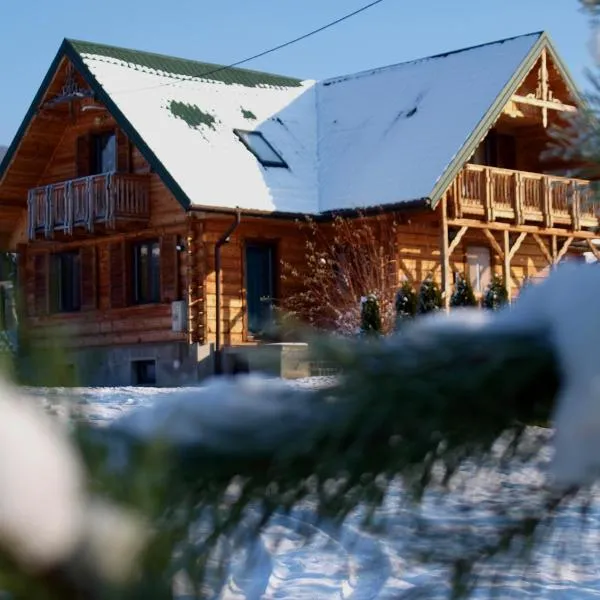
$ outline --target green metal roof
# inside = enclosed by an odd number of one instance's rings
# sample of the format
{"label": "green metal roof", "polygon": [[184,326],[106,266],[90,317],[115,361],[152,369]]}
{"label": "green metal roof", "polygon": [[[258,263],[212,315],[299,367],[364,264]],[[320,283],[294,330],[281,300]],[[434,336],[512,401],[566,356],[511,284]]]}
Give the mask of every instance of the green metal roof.
{"label": "green metal roof", "polygon": [[229,67],[142,51],[83,41],[69,39],[67,40],[78,54],[91,54],[118,60],[145,68],[157,70],[169,75],[176,79],[189,77],[198,78],[204,78],[229,84],[237,84],[249,87],[254,87],[262,85],[281,87],[297,87],[301,85],[301,80],[295,78],[256,71]]}

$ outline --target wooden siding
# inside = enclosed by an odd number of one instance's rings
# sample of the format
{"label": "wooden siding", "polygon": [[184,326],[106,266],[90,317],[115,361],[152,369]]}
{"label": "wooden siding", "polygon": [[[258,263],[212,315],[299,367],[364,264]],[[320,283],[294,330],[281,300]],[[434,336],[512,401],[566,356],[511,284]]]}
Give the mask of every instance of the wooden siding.
{"label": "wooden siding", "polygon": [[[34,338],[60,337],[70,348],[179,341],[198,343],[215,341],[216,315],[215,243],[231,223],[232,216],[185,212],[106,110],[81,112],[76,102],[71,113],[67,104],[36,115],[0,187],[0,233],[10,233],[13,247],[19,246],[26,311]],[[494,198],[486,205],[481,182],[506,173],[508,169],[474,166],[465,168],[478,181],[476,207],[465,212],[460,179],[449,188],[457,207],[448,217],[441,209],[397,215],[397,280],[408,279],[416,289],[429,274],[441,285],[445,267],[442,249],[445,232],[462,235],[448,258],[448,273],[467,273],[467,248],[472,245],[490,247],[493,271],[501,275],[507,263],[499,251],[507,241],[522,240],[509,262],[512,295],[516,295],[524,279],[543,274],[575,227],[587,224],[557,213],[555,205],[547,206],[551,211],[537,210],[527,225],[523,197],[510,214],[494,213]],[[26,202],[28,190],[76,179],[89,173],[89,135],[115,129],[117,134],[117,172],[148,178],[150,206],[149,223],[132,230],[91,235],[81,231],[50,241],[27,242]],[[248,335],[244,248],[247,242],[270,241],[277,246],[277,262],[296,266],[301,273],[306,267],[306,237],[294,221],[243,217],[240,226],[222,249],[221,296],[222,344],[229,345],[252,343]],[[539,154],[548,139],[540,108],[524,107],[523,102],[494,125],[501,134],[516,137],[510,150],[516,171],[510,171],[517,199],[522,171],[542,172]],[[68,314],[51,314],[50,292],[53,285],[50,274],[51,252],[79,249],[82,268],[81,311]],[[160,302],[132,307],[131,242],[157,238],[161,244]],[[175,299],[188,299],[188,332],[172,333],[171,302]],[[302,279],[277,278],[276,297],[282,299],[301,289]],[[63,83],[66,65],[64,61],[50,86],[49,95],[57,93]],[[519,92],[524,98],[538,84],[531,74]],[[551,82],[561,99],[568,100],[554,74]],[[593,234],[578,230],[574,237],[589,238]],[[578,253],[566,246],[562,257]],[[181,251],[175,249],[179,239],[185,243]],[[550,122],[559,118],[551,111]]]}
{"label": "wooden siding", "polygon": [[[67,122],[54,148],[47,152],[46,162],[38,177],[31,177],[25,187],[32,188],[74,179],[82,173],[81,142],[91,133],[113,129],[117,131],[118,172],[148,178],[150,214],[148,225],[124,232],[104,232],[100,236],[74,230],[73,235],[64,235],[53,241],[36,241],[26,245],[26,219],[21,220],[18,231],[13,233],[13,244],[21,242],[20,248],[24,252],[26,313],[33,338],[41,341],[48,336],[61,336],[66,347],[83,347],[152,342],[186,341],[187,333],[172,332],[171,301],[186,298],[188,281],[188,252],[177,252],[176,245],[180,239],[185,242],[188,234],[188,217],[185,211],[170,193],[139,152],[116,126],[114,120],[104,111],[76,112],[76,119]],[[159,239],[161,247],[161,301],[155,304],[131,306],[131,243],[146,239]],[[73,313],[50,314],[50,254],[66,250],[79,250],[82,270],[81,293],[81,310]],[[203,331],[196,336],[200,341],[203,337]]]}
{"label": "wooden siding", "polygon": [[[180,235],[185,240],[185,227],[171,227],[148,229],[132,235],[64,244],[52,244],[50,248],[36,248],[34,244],[27,247],[25,257],[26,305],[29,329],[34,339],[42,340],[48,336],[53,338],[60,337],[66,347],[83,347],[152,342],[186,341],[186,333],[172,332],[171,313],[171,301],[185,299],[187,256],[185,252],[178,252],[175,246]],[[49,264],[51,253],[74,249],[80,250],[81,270],[81,308],[78,312],[50,314],[50,275]],[[160,300],[156,303],[144,305],[133,305],[131,299],[131,243],[150,238],[159,238],[161,248],[160,267]]]}

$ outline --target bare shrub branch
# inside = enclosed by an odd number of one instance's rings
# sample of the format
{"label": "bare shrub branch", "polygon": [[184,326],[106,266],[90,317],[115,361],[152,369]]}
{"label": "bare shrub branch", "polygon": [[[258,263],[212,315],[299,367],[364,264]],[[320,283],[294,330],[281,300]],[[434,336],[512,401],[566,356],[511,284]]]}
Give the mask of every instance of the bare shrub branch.
{"label": "bare shrub branch", "polygon": [[382,321],[382,332],[387,333],[393,329],[395,320],[394,302],[398,284],[397,247],[397,222],[393,215],[382,214],[372,217],[361,214],[356,218],[349,218],[338,215],[329,223],[319,223],[309,217],[298,224],[305,239],[305,264],[302,269],[282,261],[282,279],[300,283],[298,290],[283,301],[282,308],[288,312],[318,328],[337,331],[348,336],[355,333],[360,329],[360,299],[370,294],[375,295],[379,302]]}

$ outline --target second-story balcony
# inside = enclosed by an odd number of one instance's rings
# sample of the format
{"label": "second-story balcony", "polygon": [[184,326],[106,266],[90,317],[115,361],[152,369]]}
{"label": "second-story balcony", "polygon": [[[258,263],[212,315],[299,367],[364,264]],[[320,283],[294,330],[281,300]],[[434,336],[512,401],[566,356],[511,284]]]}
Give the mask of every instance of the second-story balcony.
{"label": "second-story balcony", "polygon": [[546,227],[565,227],[572,230],[599,226],[600,209],[592,201],[592,192],[588,181],[472,164],[467,164],[461,172],[450,192],[450,208],[454,218],[482,217],[488,221],[507,220],[519,225],[531,224]]}
{"label": "second-story balcony", "polygon": [[121,225],[132,224],[146,224],[149,218],[149,178],[144,175],[113,173],[106,173],[47,185],[29,190],[28,199],[28,229],[29,239],[34,240],[40,235],[50,240],[59,232],[65,235],[72,236],[76,230],[92,233],[96,230],[117,230]]}

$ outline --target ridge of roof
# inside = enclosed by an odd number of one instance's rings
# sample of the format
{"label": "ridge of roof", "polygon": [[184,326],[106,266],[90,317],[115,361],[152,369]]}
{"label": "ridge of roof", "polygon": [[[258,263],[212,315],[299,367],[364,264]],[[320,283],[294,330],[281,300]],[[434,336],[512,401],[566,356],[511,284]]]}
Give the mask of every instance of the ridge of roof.
{"label": "ridge of roof", "polygon": [[65,42],[69,44],[78,55],[87,54],[98,55],[160,71],[175,78],[187,78],[208,79],[225,83],[245,85],[251,87],[262,85],[269,85],[277,87],[298,87],[302,85],[303,80],[289,76],[206,62],[153,52],[94,42],[69,38],[65,38]]}
{"label": "ridge of roof", "polygon": [[544,30],[532,32],[509,37],[456,49],[435,54],[381,66],[360,71],[332,77],[319,81],[319,84],[327,86],[349,80],[372,75],[388,70],[417,63],[444,58],[454,55],[508,42],[527,37],[536,37],[540,38],[546,34]]}

